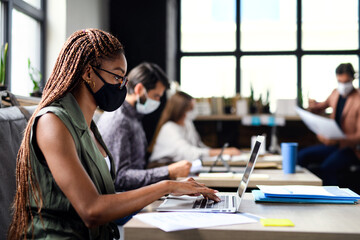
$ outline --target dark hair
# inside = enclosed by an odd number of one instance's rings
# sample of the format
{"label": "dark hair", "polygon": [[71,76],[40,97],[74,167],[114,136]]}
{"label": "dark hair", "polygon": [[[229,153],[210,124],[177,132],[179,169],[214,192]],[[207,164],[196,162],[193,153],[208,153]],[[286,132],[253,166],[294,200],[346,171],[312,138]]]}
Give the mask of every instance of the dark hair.
{"label": "dark hair", "polygon": [[[116,37],[104,31],[96,29],[85,29],[77,31],[70,36],[65,43],[58,57],[53,70],[44,88],[42,98],[37,108],[30,119],[25,130],[23,139],[17,156],[16,167],[16,183],[17,187],[15,197],[13,204],[13,214],[8,233],[8,239],[14,239],[27,238],[26,232],[29,227],[34,231],[33,215],[30,209],[31,197],[38,207],[37,211],[42,221],[41,211],[43,206],[43,201],[40,187],[38,181],[35,176],[30,159],[30,137],[32,125],[37,114],[41,109],[49,105],[77,87],[83,83],[82,75],[87,64],[99,66],[104,58],[112,58],[123,53],[123,46]],[[28,225],[30,220],[31,226]]]}
{"label": "dark hair", "polygon": [[355,71],[351,63],[343,63],[339,65],[336,69],[336,74],[347,74],[353,78],[355,78]]}
{"label": "dark hair", "polygon": [[184,92],[178,91],[168,100],[163,111],[159,121],[157,125],[153,139],[148,148],[149,152],[152,152],[154,146],[156,142],[157,137],[161,129],[161,128],[166,122],[171,121],[176,122],[180,120],[186,113],[188,111],[191,109],[191,105],[193,98],[193,97],[188,94]]}
{"label": "dark hair", "polygon": [[163,84],[167,90],[170,86],[169,81],[165,73],[157,64],[153,63],[143,62],[131,70],[128,76],[129,81],[127,85],[127,89],[129,94],[130,94],[134,93],[134,89],[135,87],[138,83],[142,83],[146,89],[146,90],[150,90],[155,88],[158,81],[159,81]]}

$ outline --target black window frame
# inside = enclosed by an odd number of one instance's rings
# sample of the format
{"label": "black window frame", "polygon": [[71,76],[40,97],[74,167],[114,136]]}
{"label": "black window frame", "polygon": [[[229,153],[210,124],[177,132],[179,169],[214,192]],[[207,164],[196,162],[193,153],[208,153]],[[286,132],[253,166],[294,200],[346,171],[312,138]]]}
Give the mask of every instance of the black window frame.
{"label": "black window frame", "polygon": [[[9,45],[7,59],[5,84],[10,92],[12,83],[11,75],[12,55],[11,49],[12,43],[12,10],[15,9],[35,20],[40,23],[40,57],[40,71],[44,77],[45,76],[45,54],[46,46],[45,48],[46,24],[46,0],[41,0],[41,9],[38,9],[30,4],[22,0],[0,0],[3,5],[1,10],[3,13],[3,19],[0,21],[4,21],[2,26],[3,34],[3,39],[1,39],[1,43],[3,44],[7,42]],[[45,82],[44,78],[41,81],[41,85],[44,86]]]}
{"label": "black window frame", "polygon": [[[235,0],[236,4],[236,47],[235,51],[211,52],[185,52],[181,51],[181,0],[178,0],[177,7],[177,35],[176,78],[180,84],[181,82],[181,57],[222,56],[232,56],[236,57],[236,86],[236,94],[241,94],[241,66],[240,61],[242,56],[295,56],[297,60],[297,98],[298,104],[300,104],[302,91],[302,56],[321,55],[357,55],[359,59],[359,64],[358,68],[360,72],[360,0],[358,0],[358,38],[359,44],[357,49],[353,50],[302,50],[302,0],[296,0],[296,22],[297,26],[296,49],[291,51],[241,51],[240,47],[241,29],[241,0]],[[360,86],[360,80],[359,82],[359,88]]]}

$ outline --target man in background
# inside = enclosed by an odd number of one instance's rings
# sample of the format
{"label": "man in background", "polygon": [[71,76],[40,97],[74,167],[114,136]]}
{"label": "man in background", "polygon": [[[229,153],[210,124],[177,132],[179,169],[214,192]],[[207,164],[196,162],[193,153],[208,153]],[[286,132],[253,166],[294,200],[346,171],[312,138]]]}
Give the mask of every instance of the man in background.
{"label": "man in background", "polygon": [[169,87],[169,82],[167,76],[160,67],[155,64],[146,62],[137,66],[131,70],[128,77],[127,94],[125,101],[120,108],[112,112],[104,112],[97,123],[100,132],[106,144],[114,159],[116,170],[115,187],[116,191],[124,191],[138,188],[166,179],[174,179],[188,176],[191,167],[191,163],[185,160],[165,166],[151,169],[146,169],[148,161],[146,158],[146,150],[148,145],[141,121],[144,115],[149,114],[157,109],[160,104],[160,98]]}

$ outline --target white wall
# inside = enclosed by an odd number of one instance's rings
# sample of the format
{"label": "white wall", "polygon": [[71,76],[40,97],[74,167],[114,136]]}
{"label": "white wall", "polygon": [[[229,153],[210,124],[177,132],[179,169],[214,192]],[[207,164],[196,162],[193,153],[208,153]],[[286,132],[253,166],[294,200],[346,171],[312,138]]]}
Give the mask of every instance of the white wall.
{"label": "white wall", "polygon": [[109,0],[49,0],[47,3],[47,15],[46,38],[46,70],[45,79],[47,80],[51,73],[59,53],[66,39],[74,32],[80,29],[91,28],[98,28],[107,31],[109,30]]}
{"label": "white wall", "polygon": [[177,15],[178,1],[174,0],[168,0],[167,3],[167,9],[166,36],[166,45],[167,43],[166,50],[166,72],[170,80],[175,80],[177,76],[176,75],[176,67],[177,37],[177,29],[176,31]]}
{"label": "white wall", "polygon": [[67,0],[66,13],[67,13],[66,17],[67,21],[66,26],[66,36],[68,37],[74,32],[80,29],[91,28],[99,28],[106,31],[109,30],[109,12],[108,10],[109,0]]}
{"label": "white wall", "polygon": [[51,0],[47,2],[46,41],[46,57],[45,61],[46,65],[46,70],[45,81],[49,78],[55,63],[58,55],[66,39],[66,0]]}

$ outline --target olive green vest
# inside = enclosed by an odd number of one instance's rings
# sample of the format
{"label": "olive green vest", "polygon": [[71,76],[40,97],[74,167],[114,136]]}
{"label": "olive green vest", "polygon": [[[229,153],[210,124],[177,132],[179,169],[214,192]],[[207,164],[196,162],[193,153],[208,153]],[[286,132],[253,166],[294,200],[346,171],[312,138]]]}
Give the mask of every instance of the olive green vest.
{"label": "olive green vest", "polygon": [[[110,158],[111,166],[111,173],[109,170],[105,160],[101,153],[92,139],[84,117],[80,108],[72,94],[68,93],[65,97],[48,107],[43,108],[37,115],[31,130],[30,158],[34,174],[39,183],[43,199],[43,207],[41,212],[43,224],[36,212],[37,208],[31,196],[31,206],[34,217],[34,239],[112,239],[111,235],[113,224],[108,224],[100,226],[96,228],[88,229],[78,215],[69,201],[56,183],[37,145],[35,135],[38,118],[48,112],[54,113],[65,125],[71,134],[75,143],[78,156],[92,181],[100,194],[111,194],[115,193],[114,184],[114,164],[111,156],[102,139],[94,122],[91,123],[91,129],[96,137],[107,153]],[[32,232],[30,226],[27,234],[30,239]],[[117,228],[115,224],[115,232]]]}

